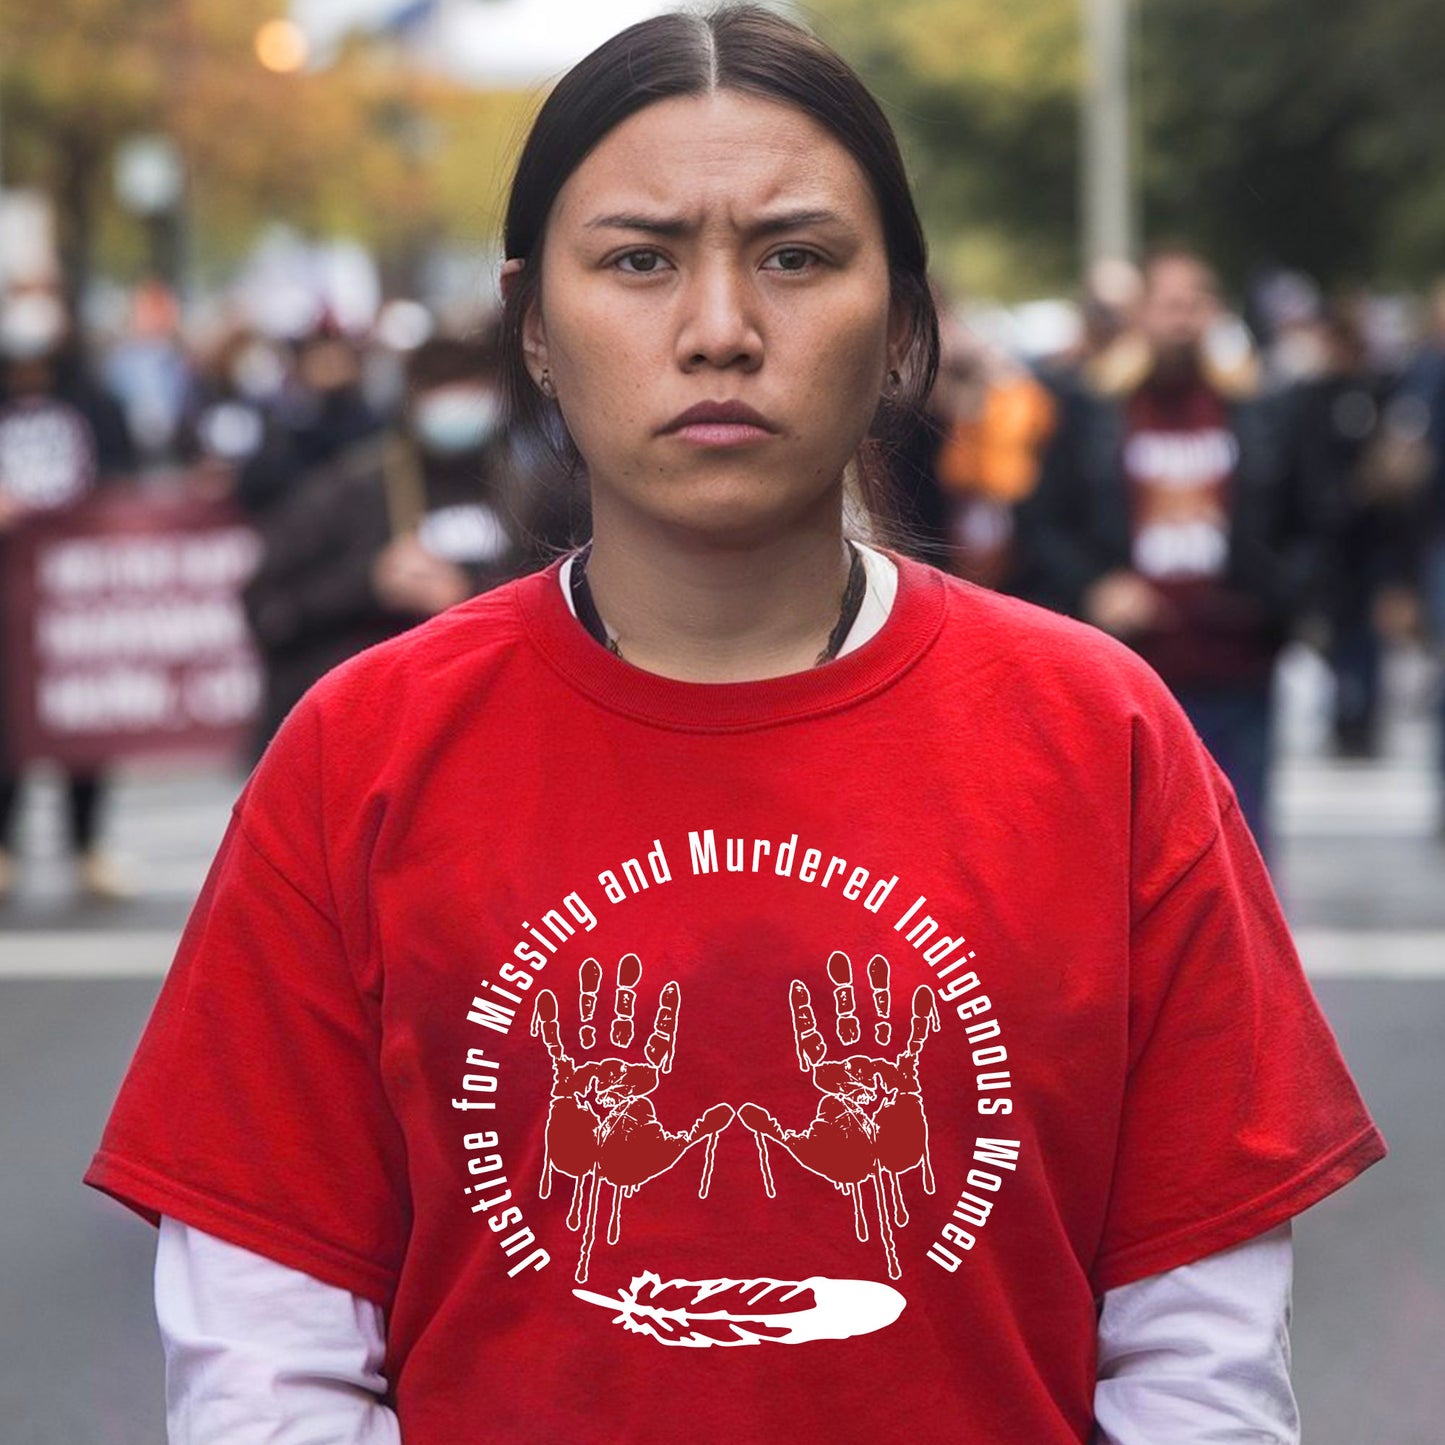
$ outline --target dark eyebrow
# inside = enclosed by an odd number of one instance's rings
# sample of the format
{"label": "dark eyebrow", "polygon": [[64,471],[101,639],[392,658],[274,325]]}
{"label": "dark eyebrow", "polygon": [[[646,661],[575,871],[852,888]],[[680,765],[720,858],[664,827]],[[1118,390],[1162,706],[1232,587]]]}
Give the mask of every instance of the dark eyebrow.
{"label": "dark eyebrow", "polygon": [[831,224],[846,227],[847,222],[835,212],[824,209],[812,209],[787,212],[763,219],[749,229],[753,236],[762,237],[782,232],[814,226]]}
{"label": "dark eyebrow", "polygon": [[690,228],[687,222],[677,219],[669,219],[629,213],[617,213],[596,217],[586,223],[586,229],[613,229],[637,231],[668,237],[684,235]]}
{"label": "dark eyebrow", "polygon": [[[586,223],[587,229],[615,229],[636,231],[668,238],[685,236],[694,229],[690,222],[677,218],[650,216],[638,213],[614,213],[596,217]],[[766,218],[749,227],[748,236],[758,238],[815,225],[846,224],[836,212],[823,209],[790,211]]]}

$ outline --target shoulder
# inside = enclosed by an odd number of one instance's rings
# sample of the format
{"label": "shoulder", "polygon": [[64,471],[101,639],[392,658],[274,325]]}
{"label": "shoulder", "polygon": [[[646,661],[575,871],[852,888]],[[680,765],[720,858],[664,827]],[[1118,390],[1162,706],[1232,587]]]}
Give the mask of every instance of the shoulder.
{"label": "shoulder", "polygon": [[308,700],[324,721],[342,721],[356,715],[380,722],[372,710],[379,706],[404,707],[423,699],[440,706],[464,691],[471,694],[516,661],[527,640],[519,604],[521,593],[554,583],[549,572],[531,573],[471,598],[393,638],[365,650],[330,672],[313,688]]}
{"label": "shoulder", "polygon": [[1147,870],[1156,851],[1165,869],[1180,857],[1193,857],[1214,832],[1233,795],[1181,706],[1151,667],[1128,647],[1097,629],[1025,602],[944,576],[948,606],[931,665],[933,691],[944,699],[954,727],[968,726],[999,761],[998,766],[1046,776],[1075,809],[1095,809],[1100,817],[1125,807],[1135,833],[1136,864]]}
{"label": "shoulder", "polygon": [[939,641],[949,655],[949,668],[970,681],[971,687],[1005,690],[1017,707],[1084,712],[1102,720],[1177,711],[1177,705],[1152,668],[1130,648],[1095,627],[1046,608],[939,573],[946,596],[945,621]]}
{"label": "shoulder", "polygon": [[253,806],[287,793],[323,796],[332,820],[365,810],[367,800],[428,771],[440,753],[480,725],[495,739],[515,710],[511,701],[528,690],[525,678],[542,666],[519,615],[517,592],[552,579],[535,573],[478,596],[348,659],[319,679],[289,713],[260,762],[246,790]]}
{"label": "shoulder", "polygon": [[371,438],[348,448],[337,457],[307,473],[303,479],[297,495],[315,501],[319,500],[352,502],[363,498],[380,497],[384,487],[385,453],[379,439]]}

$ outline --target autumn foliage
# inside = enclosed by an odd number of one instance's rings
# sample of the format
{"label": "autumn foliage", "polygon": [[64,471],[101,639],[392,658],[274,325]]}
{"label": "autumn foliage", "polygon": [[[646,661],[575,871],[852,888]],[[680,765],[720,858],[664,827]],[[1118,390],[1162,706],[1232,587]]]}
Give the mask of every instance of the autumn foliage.
{"label": "autumn foliage", "polygon": [[96,257],[121,274],[146,265],[145,236],[114,199],[111,173],[116,147],[133,134],[165,133],[174,140],[186,161],[191,262],[201,272],[222,271],[240,257],[265,221],[284,221],[312,235],[353,235],[373,244],[384,257],[403,257],[440,238],[485,244],[495,239],[512,150],[536,98],[520,93],[482,93],[407,69],[390,45],[357,38],[325,67],[279,75],[262,68],[253,49],[257,28],[281,12],[274,0],[3,0],[5,47],[0,53],[0,103],[3,107],[6,185],[37,185],[57,200],[69,263],[74,267]]}

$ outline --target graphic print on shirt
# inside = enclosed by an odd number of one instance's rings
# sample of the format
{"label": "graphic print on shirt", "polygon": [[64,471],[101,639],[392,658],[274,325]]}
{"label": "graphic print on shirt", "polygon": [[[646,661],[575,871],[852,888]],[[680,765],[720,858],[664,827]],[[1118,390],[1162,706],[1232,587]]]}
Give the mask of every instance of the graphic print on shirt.
{"label": "graphic print on shirt", "polygon": [[[552,1086],[539,1197],[550,1197],[554,1173],[569,1175],[575,1182],[566,1225],[583,1234],[574,1278],[581,1284],[587,1282],[603,1183],[611,1186],[607,1244],[619,1241],[622,1199],[635,1194],[646,1182],[674,1168],[695,1144],[707,1142],[698,1195],[705,1200],[710,1186],[718,1135],[732,1122],[736,1112],[725,1102],[712,1106],[685,1131],[671,1132],[662,1127],[650,1097],[673,1066],[681,1000],[680,985],[670,980],[661,990],[652,1032],[644,1045],[642,1063],[614,1057],[593,1061],[574,1061],[563,1048],[557,997],[547,988],[536,997],[530,1031],[541,1036],[552,1063]],[[618,1049],[630,1047],[642,965],[636,954],[628,953],[618,961],[615,1015],[609,1036]],[[579,968],[582,1048],[594,1047],[596,1027],[591,1023],[602,972],[597,959],[587,958]]]}
{"label": "graphic print on shirt", "polygon": [[[770,1199],[777,1196],[767,1144],[775,1142],[807,1170],[824,1178],[851,1197],[855,1237],[867,1243],[869,1232],[865,1203],[865,1184],[870,1186],[889,1278],[902,1276],[892,1229],[909,1223],[898,1176],[919,1168],[925,1194],[933,1194],[935,1186],[928,1150],[928,1127],[918,1075],[919,1056],[930,1032],[939,1029],[937,1001],[932,987],[920,985],[913,995],[912,1022],[907,1046],[893,1059],[864,1054],[829,1060],[827,1043],[819,1030],[807,984],[797,978],[791,983],[790,1004],[799,1065],[823,1095],[814,1119],[804,1130],[786,1130],[768,1110],[750,1101],[739,1109],[739,1118],[756,1138],[765,1191]],[[836,1036],[847,1047],[860,1038],[851,960],[839,949],[828,958],[828,974],[835,986]],[[876,1005],[883,1015],[874,1028],[880,1046],[891,1037],[888,1013],[890,969],[886,958],[876,954],[867,965]]]}
{"label": "graphic print on shirt", "polygon": [[897,1319],[907,1302],[902,1293],[877,1281],[812,1277],[796,1282],[771,1279],[663,1280],[647,1271],[616,1298],[574,1289],[576,1297],[616,1312],[615,1321],[631,1332],[646,1334],[665,1345],[695,1347],[753,1345],[766,1342],[792,1344],[853,1337],[886,1327]]}
{"label": "graphic print on shirt", "polygon": [[1231,432],[1221,425],[1191,430],[1142,430],[1130,436],[1125,451],[1125,468],[1132,484],[1135,510],[1132,565],[1142,575],[1157,581],[1215,578],[1224,574],[1229,556],[1228,487],[1239,460],[1239,445]]}
{"label": "graphic print on shirt", "polygon": [[[469,1121],[463,1137],[467,1208],[495,1240],[506,1279],[525,1280],[561,1265],[581,1287],[569,1290],[589,1318],[660,1346],[687,1347],[815,1343],[889,1328],[907,1309],[896,1283],[931,1267],[961,1278],[1020,1159],[1021,1139],[985,1137],[969,1116],[998,1121],[1015,1111],[1009,1046],[950,895],[936,901],[880,870],[789,838],[721,839],[701,828],[603,869],[529,916],[473,982],[461,1091],[449,1104]],[[770,874],[749,883],[741,908],[728,874]],[[523,1155],[531,1205],[514,1166]],[[682,1032],[683,994],[690,998],[691,1021]],[[666,1249],[682,1250],[689,1263],[668,1262]]]}

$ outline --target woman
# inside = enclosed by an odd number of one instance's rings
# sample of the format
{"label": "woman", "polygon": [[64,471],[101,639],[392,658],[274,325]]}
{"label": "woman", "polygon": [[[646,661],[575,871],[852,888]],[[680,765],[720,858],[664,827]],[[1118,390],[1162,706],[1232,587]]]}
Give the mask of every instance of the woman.
{"label": "woman", "polygon": [[1231,793],[1152,674],[1096,633],[845,538],[845,478],[887,419],[926,392],[937,352],[921,235],[888,125],[843,62],[788,23],[746,8],[648,21],[605,45],[563,79],[539,115],[513,183],[504,282],[515,410],[574,448],[591,492],[592,547],[455,610],[333,672],[292,715],[246,790],[88,1179],[163,1225],[158,1287],[175,1438],[406,1441],[942,1439],[1053,1442],[1111,1439],[1190,1440],[1226,1421],[1260,1439],[1289,1439],[1293,1408],[1283,1370],[1289,1219],[1383,1153],[1308,991]]}

